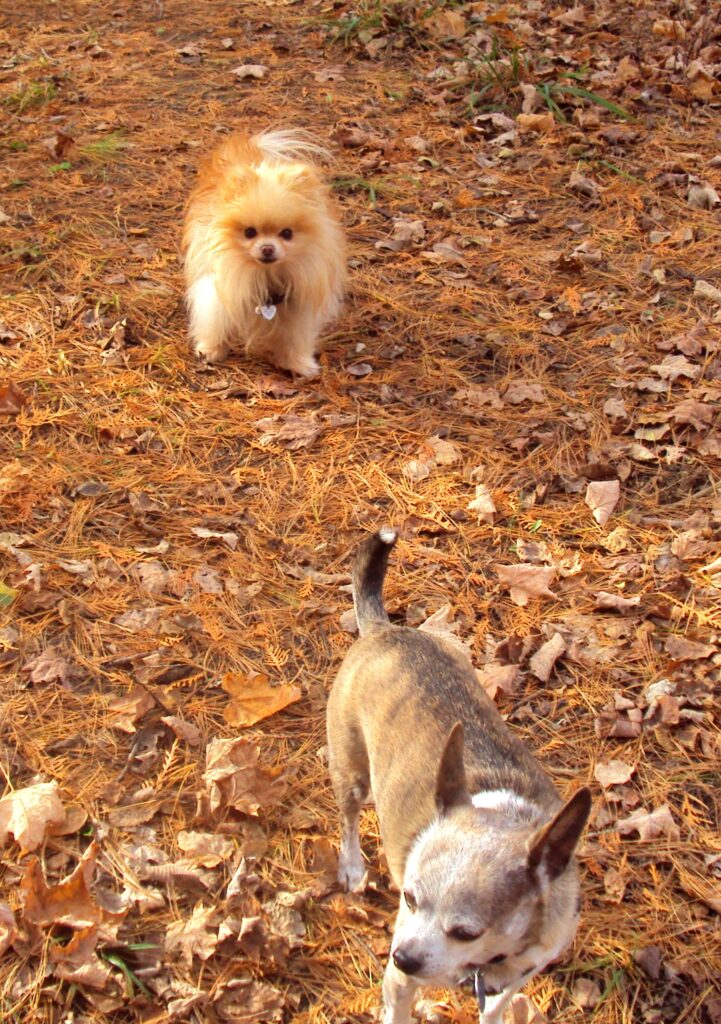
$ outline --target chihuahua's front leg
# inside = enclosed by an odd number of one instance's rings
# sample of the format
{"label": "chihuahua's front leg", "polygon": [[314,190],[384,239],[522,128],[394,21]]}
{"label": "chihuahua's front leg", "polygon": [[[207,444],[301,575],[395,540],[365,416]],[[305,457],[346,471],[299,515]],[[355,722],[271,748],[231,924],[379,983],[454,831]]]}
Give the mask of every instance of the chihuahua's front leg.
{"label": "chihuahua's front leg", "polygon": [[394,964],[392,958],[388,961],[383,983],[383,1007],[382,1024],[410,1024],[414,999],[418,984],[410,977],[399,970]]}

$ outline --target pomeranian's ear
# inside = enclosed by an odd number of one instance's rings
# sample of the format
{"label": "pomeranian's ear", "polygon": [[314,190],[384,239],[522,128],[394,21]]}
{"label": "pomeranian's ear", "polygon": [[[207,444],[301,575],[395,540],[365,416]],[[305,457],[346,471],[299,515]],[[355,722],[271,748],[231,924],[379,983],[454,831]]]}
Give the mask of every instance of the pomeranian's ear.
{"label": "pomeranian's ear", "polygon": [[287,181],[292,187],[302,191],[306,189],[310,190],[314,190],[318,187],[319,181],[318,175],[316,169],[310,165],[299,163],[292,163],[285,169]]}

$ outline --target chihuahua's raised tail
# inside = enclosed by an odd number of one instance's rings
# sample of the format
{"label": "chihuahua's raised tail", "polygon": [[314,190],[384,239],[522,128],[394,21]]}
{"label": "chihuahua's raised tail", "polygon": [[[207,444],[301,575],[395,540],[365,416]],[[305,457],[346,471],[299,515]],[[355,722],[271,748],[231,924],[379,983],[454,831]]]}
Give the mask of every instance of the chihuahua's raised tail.
{"label": "chihuahua's raised tail", "polygon": [[362,545],[355,560],[352,573],[354,606],[360,635],[365,636],[388,625],[390,621],[384,606],[382,594],[384,578],[386,574],[389,555],[397,540],[397,534],[391,527],[383,527]]}

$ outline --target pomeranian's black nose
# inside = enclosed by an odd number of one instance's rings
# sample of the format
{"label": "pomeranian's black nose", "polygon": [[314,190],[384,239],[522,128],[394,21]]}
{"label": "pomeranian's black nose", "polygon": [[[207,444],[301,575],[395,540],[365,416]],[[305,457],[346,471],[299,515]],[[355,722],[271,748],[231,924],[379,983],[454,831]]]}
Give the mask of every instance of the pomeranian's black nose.
{"label": "pomeranian's black nose", "polygon": [[276,253],[275,248],[272,244],[261,245],[261,258],[265,261],[273,261],[276,257]]}
{"label": "pomeranian's black nose", "polygon": [[404,973],[408,975],[413,975],[417,973],[422,965],[422,961],[418,958],[411,955],[405,952],[399,947],[393,954],[393,960],[396,967]]}

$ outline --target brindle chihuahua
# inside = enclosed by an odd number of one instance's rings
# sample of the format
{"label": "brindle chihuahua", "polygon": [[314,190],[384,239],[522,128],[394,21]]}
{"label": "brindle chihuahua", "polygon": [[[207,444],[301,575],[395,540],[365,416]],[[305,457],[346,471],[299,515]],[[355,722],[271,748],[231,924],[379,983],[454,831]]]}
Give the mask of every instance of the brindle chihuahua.
{"label": "brindle chihuahua", "polygon": [[574,851],[591,809],[590,790],[581,787],[565,804],[535,758],[506,724],[480,685],[468,660],[460,651],[427,632],[391,625],[382,601],[382,585],[396,532],[384,527],[361,547],[353,569],[354,597],[360,637],[347,654],[330,695],[327,716],[330,773],[341,816],[340,882],[350,891],[363,889],[365,872],[358,831],[360,808],[370,793],[374,801],[390,872],[402,895],[383,987],[383,1024],[409,1024],[416,990],[421,985],[452,987],[473,976],[483,1024],[500,1024],[505,1008],[522,985],[556,958],[572,942],[579,920],[579,880]]}

